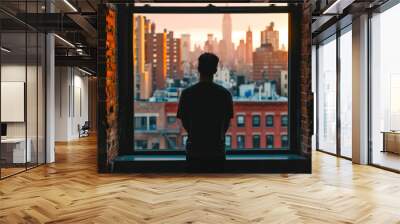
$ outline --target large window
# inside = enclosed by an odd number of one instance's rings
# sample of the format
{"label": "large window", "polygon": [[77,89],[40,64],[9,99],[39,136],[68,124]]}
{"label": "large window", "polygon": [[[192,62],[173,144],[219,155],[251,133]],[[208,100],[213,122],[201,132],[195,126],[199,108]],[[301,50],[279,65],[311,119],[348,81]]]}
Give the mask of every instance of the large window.
{"label": "large window", "polygon": [[371,20],[371,42],[371,65],[372,69],[370,81],[371,89],[370,101],[371,131],[370,129],[372,144],[372,163],[378,165],[393,169],[400,170],[400,102],[399,98],[400,94],[400,65],[399,60],[400,44],[399,46],[400,33],[397,28],[400,17],[400,5],[397,5],[379,14],[375,14]]}
{"label": "large window", "polygon": [[[227,150],[246,149],[289,149],[289,143],[279,146],[280,132],[288,132],[289,121],[288,116],[289,91],[291,78],[288,66],[289,34],[289,13],[251,13],[247,14],[223,13],[204,14],[137,13],[133,14],[133,28],[134,106],[135,127],[134,138],[136,143],[142,143],[135,150],[143,149],[146,143],[149,150],[155,143],[160,150],[185,150],[185,142],[182,137],[188,134],[176,117],[179,99],[183,90],[199,83],[199,75],[197,69],[197,60],[201,53],[212,52],[220,58],[218,69],[214,76],[214,82],[228,90],[233,97],[234,105],[234,113],[225,143]],[[264,144],[263,136],[269,134],[272,139],[269,145]],[[257,135],[253,135],[251,128],[257,128]],[[273,124],[276,115],[276,125]],[[277,138],[277,144],[272,143]]]}
{"label": "large window", "polygon": [[352,157],[352,34],[351,27],[352,26],[348,27],[340,37],[340,93],[340,152],[341,156],[344,156],[350,158]]}
{"label": "large window", "polygon": [[318,98],[318,140],[317,138],[318,145],[318,149],[332,153],[336,153],[337,148],[336,141],[337,132],[336,127],[336,99],[336,79],[337,75],[336,68],[336,36],[334,36],[325,42],[320,44],[318,50]]}

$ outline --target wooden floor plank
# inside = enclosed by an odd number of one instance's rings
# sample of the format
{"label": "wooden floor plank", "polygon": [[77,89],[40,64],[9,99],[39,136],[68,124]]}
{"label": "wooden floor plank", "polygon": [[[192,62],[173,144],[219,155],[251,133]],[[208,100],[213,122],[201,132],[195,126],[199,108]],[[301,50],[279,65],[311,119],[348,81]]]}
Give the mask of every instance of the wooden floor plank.
{"label": "wooden floor plank", "polygon": [[91,137],[68,143],[56,144],[56,163],[40,167],[0,181],[0,223],[154,223],[366,223],[400,223],[400,175],[368,166],[355,165],[348,161],[318,152],[313,153],[313,171],[312,175],[304,174],[98,174],[96,166],[96,138]]}

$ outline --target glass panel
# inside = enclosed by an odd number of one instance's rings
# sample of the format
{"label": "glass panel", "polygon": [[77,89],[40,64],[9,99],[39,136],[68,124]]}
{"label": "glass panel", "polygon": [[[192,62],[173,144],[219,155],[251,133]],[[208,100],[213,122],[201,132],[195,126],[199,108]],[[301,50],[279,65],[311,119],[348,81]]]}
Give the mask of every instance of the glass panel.
{"label": "glass panel", "polygon": [[[179,100],[183,91],[199,83],[198,58],[203,52],[210,52],[216,54],[220,59],[213,81],[230,92],[234,102],[234,112],[230,127],[221,143],[225,142],[226,148],[235,149],[263,149],[276,147],[276,149],[288,149],[288,143],[283,146],[279,140],[281,133],[287,133],[288,121],[288,93],[289,89],[288,58],[288,13],[264,14],[133,14],[133,40],[134,93],[135,99],[134,105],[135,117],[134,126],[135,150],[150,149],[155,143],[160,150],[184,150],[186,145],[183,136],[189,135],[176,118]],[[277,142],[267,145],[263,138],[270,133]],[[252,127],[256,127],[258,137],[253,136]]]}
{"label": "glass panel", "polygon": [[245,136],[243,135],[238,135],[237,138],[237,144],[236,148],[241,149],[245,148]]}
{"label": "glass panel", "polygon": [[266,144],[267,148],[274,148],[274,135],[267,135],[266,138]]}
{"label": "glass panel", "polygon": [[260,147],[260,135],[253,135],[253,148],[256,149]]}
{"label": "glass panel", "polygon": [[30,157],[27,164],[28,168],[36,166],[38,162],[38,141],[37,137],[38,127],[38,100],[37,102],[38,94],[38,90],[37,86],[38,82],[38,66],[37,68],[38,60],[38,36],[36,32],[28,31],[27,36],[27,69],[26,92],[27,128],[27,149],[31,151],[30,155],[28,154]]}
{"label": "glass panel", "polygon": [[336,153],[336,92],[336,40],[334,37],[333,40],[323,44],[319,46],[318,51],[318,67],[319,65],[318,74],[318,149],[326,151],[332,153]]}
{"label": "glass panel", "polygon": [[340,139],[341,145],[341,155],[347,157],[352,158],[352,34],[351,30],[341,35],[340,40],[340,98],[340,117],[341,125],[340,123],[341,131],[341,135]]}
{"label": "glass panel", "polygon": [[260,115],[253,115],[252,119],[253,127],[259,127],[260,125]]}
{"label": "glass panel", "polygon": [[274,125],[274,116],[272,115],[267,115],[266,118],[266,126],[269,127],[273,127]]}
{"label": "glass panel", "polygon": [[45,145],[45,85],[45,62],[46,58],[45,45],[46,42],[45,35],[39,32],[38,39],[38,79],[37,77],[38,84],[38,88],[37,86],[38,92],[38,130],[38,164],[44,164],[46,156]]}
{"label": "glass panel", "polygon": [[1,155],[2,165],[1,172],[3,177],[11,175],[21,171],[25,170],[26,162],[31,162],[31,140],[26,141],[26,133],[25,104],[26,82],[27,69],[26,62],[26,32],[3,32],[1,35],[1,117],[2,126]]}
{"label": "glass panel", "polygon": [[390,9],[380,14],[374,15],[371,20],[372,38],[371,36],[372,46],[372,53],[371,57],[372,61],[371,88],[371,110],[372,163],[393,169],[400,170],[400,105],[399,101],[400,91],[400,64],[398,58],[398,53],[400,50],[400,46],[398,43],[400,36],[399,30],[393,27],[398,27],[398,22],[400,19],[400,5],[396,5]]}

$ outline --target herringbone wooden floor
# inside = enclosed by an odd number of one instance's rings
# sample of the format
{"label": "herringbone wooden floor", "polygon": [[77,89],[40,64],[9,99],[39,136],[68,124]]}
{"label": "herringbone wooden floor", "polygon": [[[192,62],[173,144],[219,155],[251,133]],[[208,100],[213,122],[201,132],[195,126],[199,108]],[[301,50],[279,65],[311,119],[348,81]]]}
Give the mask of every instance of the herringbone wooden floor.
{"label": "herringbone wooden floor", "polygon": [[236,174],[140,175],[118,174],[97,174],[96,169],[96,142],[94,138],[87,138],[80,141],[57,145],[57,163],[43,166],[19,175],[0,181],[0,223],[166,223],[308,223],[366,223],[377,224],[400,223],[400,175],[371,167],[354,165],[348,161],[317,152],[313,156],[313,175]]}

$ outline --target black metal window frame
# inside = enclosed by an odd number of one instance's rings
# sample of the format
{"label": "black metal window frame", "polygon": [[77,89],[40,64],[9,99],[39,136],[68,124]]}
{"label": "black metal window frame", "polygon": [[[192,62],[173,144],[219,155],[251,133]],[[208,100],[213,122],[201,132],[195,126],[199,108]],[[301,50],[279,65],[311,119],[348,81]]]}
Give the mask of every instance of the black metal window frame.
{"label": "black metal window frame", "polygon": [[[343,27],[332,26],[332,28],[328,28],[325,32],[321,33],[319,37],[315,38],[317,39],[315,55],[316,59],[316,123],[316,129],[315,133],[316,137],[316,149],[317,151],[325,153],[349,160],[353,160],[350,158],[342,155],[341,150],[341,130],[340,107],[340,77],[341,73],[340,62],[340,41],[341,36],[348,32],[352,32],[352,27],[351,18],[348,16],[343,18],[342,23]],[[320,45],[325,44],[330,42],[335,40],[336,44],[336,58],[335,62],[336,66],[336,149],[335,153],[329,152],[319,147],[319,132],[320,134],[319,125],[319,110],[321,109],[319,103],[319,62],[319,49]]]}
{"label": "black metal window frame", "polygon": [[368,95],[367,99],[368,105],[367,104],[368,110],[368,115],[367,113],[368,121],[368,160],[368,164],[375,167],[393,172],[400,173],[400,170],[394,169],[383,165],[377,164],[373,162],[373,144],[372,121],[372,106],[373,108],[372,101],[372,96],[373,92],[372,85],[371,81],[372,81],[372,41],[373,41],[372,34],[373,30],[372,29],[372,21],[374,14],[383,13],[388,10],[397,5],[400,4],[400,0],[389,0],[375,8],[368,11],[368,29],[367,33],[368,43],[368,71],[367,69],[368,75]]}
{"label": "black metal window frame", "polygon": [[[300,76],[297,74],[301,74],[300,64],[301,58],[300,50],[301,44],[301,6],[296,4],[285,6],[229,6],[223,7],[219,6],[191,7],[181,6],[177,7],[165,6],[132,6],[130,8],[132,14],[221,14],[225,13],[240,14],[262,13],[266,14],[279,13],[288,13],[288,86],[289,84],[288,111],[289,122],[288,129],[288,150],[276,149],[270,149],[264,148],[256,151],[257,153],[278,154],[301,154],[301,130],[300,126],[301,118],[301,111]],[[146,154],[184,154],[184,151],[156,151],[146,150]],[[234,150],[228,150],[226,154],[240,154],[255,153],[255,150],[244,150],[236,149]],[[124,150],[119,152],[119,155],[129,155],[142,154],[142,151],[136,151],[133,147],[133,150]],[[233,123],[237,124],[237,118],[235,118]],[[131,130],[133,136],[134,130]]]}

